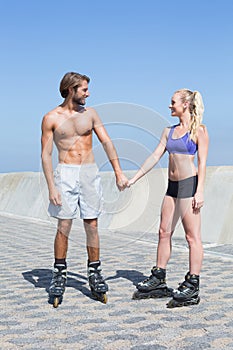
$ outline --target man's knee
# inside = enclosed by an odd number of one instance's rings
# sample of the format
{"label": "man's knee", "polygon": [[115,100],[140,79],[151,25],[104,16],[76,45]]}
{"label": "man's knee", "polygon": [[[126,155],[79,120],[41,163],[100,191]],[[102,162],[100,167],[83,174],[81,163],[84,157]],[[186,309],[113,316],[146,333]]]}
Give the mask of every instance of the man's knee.
{"label": "man's knee", "polygon": [[57,231],[62,234],[66,236],[67,238],[69,235],[71,230],[72,224],[72,220],[70,219],[62,219],[64,220],[59,219],[58,224]]}
{"label": "man's knee", "polygon": [[83,220],[86,233],[90,235],[94,235],[98,234],[98,226],[97,219],[87,219]]}
{"label": "man's knee", "polygon": [[98,223],[97,219],[84,219],[83,221],[85,226],[92,228],[97,228],[98,224]]}

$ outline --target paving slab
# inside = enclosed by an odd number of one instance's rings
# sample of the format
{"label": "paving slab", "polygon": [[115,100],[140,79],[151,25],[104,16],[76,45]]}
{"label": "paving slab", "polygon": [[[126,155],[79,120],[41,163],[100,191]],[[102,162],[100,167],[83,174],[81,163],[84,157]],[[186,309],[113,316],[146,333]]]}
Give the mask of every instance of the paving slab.
{"label": "paving slab", "polygon": [[[0,332],[0,349],[51,350],[74,350],[107,349],[133,350],[220,349],[233,349],[233,280],[232,276],[233,264],[233,245],[220,245],[204,242],[205,254],[201,277],[201,300],[200,305],[173,309],[167,309],[166,304],[169,299],[131,300],[137,282],[148,276],[155,262],[157,239],[157,235],[152,233],[115,231],[107,230],[101,231],[101,255],[103,271],[109,286],[108,303],[102,304],[92,298],[87,282],[86,271],[86,260],[85,235],[82,228],[74,228],[70,236],[68,258],[68,283],[62,304],[56,309],[49,304],[47,290],[51,277],[51,269],[53,262],[53,243],[56,228],[54,224],[40,220],[27,219],[9,215],[0,215],[0,261],[1,265]],[[172,256],[167,269],[167,284],[175,289],[182,280],[188,268],[188,249],[185,241],[174,236]]]}

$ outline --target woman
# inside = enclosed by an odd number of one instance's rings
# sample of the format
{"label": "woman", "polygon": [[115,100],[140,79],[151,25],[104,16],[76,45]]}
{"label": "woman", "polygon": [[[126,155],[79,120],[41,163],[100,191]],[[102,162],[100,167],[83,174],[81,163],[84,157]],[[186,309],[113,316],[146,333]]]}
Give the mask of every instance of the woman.
{"label": "woman", "polygon": [[[193,92],[187,89],[182,89],[175,92],[173,96],[169,107],[171,111],[171,117],[179,117],[179,123],[171,127],[167,127],[163,132],[160,142],[155,150],[146,160],[142,166],[135,175],[129,182],[128,186],[132,185],[154,167],[166,151],[169,151],[168,186],[162,205],[156,266],[152,268],[150,277],[139,283],[133,297],[134,299],[152,297],[169,296],[173,295],[173,299],[168,303],[168,307],[182,306],[199,303],[199,278],[203,257],[203,250],[201,238],[201,219],[200,210],[204,203],[204,184],[206,169],[206,164],[208,149],[208,135],[206,127],[201,124],[204,110],[201,94],[197,91]],[[177,222],[180,216],[189,248],[189,271],[185,277],[185,281],[179,286],[178,290],[172,292],[167,288],[165,280],[166,276],[166,267],[171,254],[171,239]],[[196,170],[194,163],[194,159],[197,151],[198,166]]]}

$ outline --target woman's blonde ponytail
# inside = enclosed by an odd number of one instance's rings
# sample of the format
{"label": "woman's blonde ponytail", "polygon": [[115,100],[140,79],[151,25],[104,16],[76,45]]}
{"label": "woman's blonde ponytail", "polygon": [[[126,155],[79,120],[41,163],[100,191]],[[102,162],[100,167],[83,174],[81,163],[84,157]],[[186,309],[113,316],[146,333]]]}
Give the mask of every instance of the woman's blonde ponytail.
{"label": "woman's blonde ponytail", "polygon": [[202,97],[199,91],[193,91],[186,89],[181,89],[175,92],[181,95],[182,102],[189,102],[189,109],[191,117],[190,126],[189,125],[190,137],[191,139],[196,142],[197,132],[198,129],[202,122],[203,115],[204,111],[204,106],[203,102]]}

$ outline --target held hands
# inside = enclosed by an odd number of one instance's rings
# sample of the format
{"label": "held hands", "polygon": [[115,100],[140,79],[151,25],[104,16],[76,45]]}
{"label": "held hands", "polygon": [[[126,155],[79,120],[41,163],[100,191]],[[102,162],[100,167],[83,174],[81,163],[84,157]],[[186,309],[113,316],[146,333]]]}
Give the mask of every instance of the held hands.
{"label": "held hands", "polygon": [[119,191],[123,191],[126,187],[129,188],[130,188],[132,184],[133,185],[135,184],[136,180],[134,177],[129,180],[128,180],[126,176],[122,173],[123,174],[118,175],[116,179],[116,183],[119,190]]}
{"label": "held hands", "polygon": [[121,174],[116,176],[116,184],[119,190],[119,191],[123,191],[128,185],[128,180],[126,176],[122,173]]}
{"label": "held hands", "polygon": [[134,178],[133,178],[129,180],[128,183],[127,187],[129,188],[130,186],[135,184],[136,180],[135,182]]}

